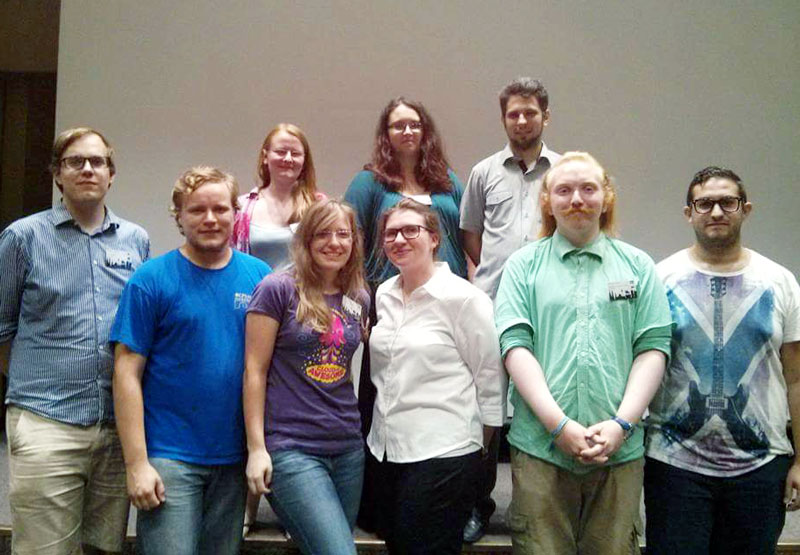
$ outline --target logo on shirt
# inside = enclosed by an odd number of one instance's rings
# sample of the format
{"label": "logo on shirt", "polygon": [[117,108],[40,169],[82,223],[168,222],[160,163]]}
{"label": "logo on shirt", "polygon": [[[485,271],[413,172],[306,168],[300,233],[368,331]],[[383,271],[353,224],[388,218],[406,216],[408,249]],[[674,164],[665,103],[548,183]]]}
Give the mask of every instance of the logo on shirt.
{"label": "logo on shirt", "polygon": [[635,280],[626,280],[628,281],[609,282],[608,287],[609,297],[610,301],[633,299],[637,298],[637,289]]}
{"label": "logo on shirt", "polygon": [[246,309],[250,302],[252,296],[248,294],[242,293],[234,293],[234,310]]}
{"label": "logo on shirt", "polygon": [[133,266],[133,258],[129,252],[112,249],[107,249],[105,255],[105,263],[107,267],[112,268],[125,269],[130,270]]}
{"label": "logo on shirt", "polygon": [[335,383],[346,376],[346,368],[341,365],[342,352],[346,342],[344,331],[344,324],[345,316],[338,310],[334,308],[332,325],[329,331],[320,335],[318,345],[310,359],[306,361],[305,372],[308,377],[315,381],[325,383]]}

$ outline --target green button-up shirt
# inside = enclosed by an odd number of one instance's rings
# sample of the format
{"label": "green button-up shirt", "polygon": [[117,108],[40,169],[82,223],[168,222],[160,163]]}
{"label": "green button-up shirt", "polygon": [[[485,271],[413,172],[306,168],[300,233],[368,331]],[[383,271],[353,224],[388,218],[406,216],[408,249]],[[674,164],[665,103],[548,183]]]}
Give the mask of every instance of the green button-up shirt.
{"label": "green button-up shirt", "polygon": [[[504,356],[512,347],[528,347],[541,365],[549,388],[556,402],[570,418],[586,426],[614,417],[621,402],[634,357],[645,350],[657,349],[669,356],[671,316],[663,287],[656,274],[653,261],[646,253],[621,241],[607,238],[602,232],[590,245],[578,249],[556,231],[553,237],[545,238],[520,249],[509,258],[502,277],[495,304],[496,323]],[[515,411],[508,439],[510,443],[522,451],[577,473],[590,471],[597,466],[582,464],[553,447],[550,434],[514,388],[511,398]],[[620,464],[643,456],[643,430],[637,426],[633,435],[609,460],[607,464]],[[528,341],[519,341],[519,330],[527,331]],[[513,328],[516,333],[503,334]]]}

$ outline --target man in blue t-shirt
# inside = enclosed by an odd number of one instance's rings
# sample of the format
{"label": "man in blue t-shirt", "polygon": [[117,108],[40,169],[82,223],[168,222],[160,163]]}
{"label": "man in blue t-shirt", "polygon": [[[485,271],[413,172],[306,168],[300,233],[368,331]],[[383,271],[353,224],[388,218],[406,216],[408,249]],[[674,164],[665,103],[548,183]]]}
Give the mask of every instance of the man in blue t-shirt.
{"label": "man in blue t-shirt", "polygon": [[241,393],[244,362],[244,331],[246,310],[254,287],[271,269],[262,261],[231,249],[230,242],[238,189],[234,177],[211,167],[195,167],[181,175],[173,188],[171,210],[186,242],[180,247],[140,267],[124,289],[110,339],[115,342],[114,403],[126,467],[128,495],[139,512],[137,520],[137,551],[147,555],[193,553],[231,555],[239,552],[246,491],[244,468],[244,435]]}

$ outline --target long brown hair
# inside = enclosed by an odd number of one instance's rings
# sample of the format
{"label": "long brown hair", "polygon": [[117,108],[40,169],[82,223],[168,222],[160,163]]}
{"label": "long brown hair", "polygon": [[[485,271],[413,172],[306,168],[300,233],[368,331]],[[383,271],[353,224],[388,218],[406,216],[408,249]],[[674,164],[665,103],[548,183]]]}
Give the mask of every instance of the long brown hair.
{"label": "long brown hair", "polygon": [[409,100],[401,96],[391,100],[381,113],[375,132],[375,143],[371,161],[363,167],[374,173],[377,180],[393,191],[399,191],[402,186],[401,168],[390,142],[388,131],[388,123],[391,112],[399,106],[404,105],[416,111],[423,126],[419,157],[415,169],[415,175],[418,183],[432,193],[448,192],[453,188],[448,173],[449,164],[444,153],[442,142],[432,118],[420,102]]}
{"label": "long brown hair", "polygon": [[362,303],[362,317],[366,317],[367,310],[364,299],[366,286],[363,274],[363,249],[360,235],[357,228],[354,210],[338,200],[330,199],[312,204],[303,217],[294,235],[290,251],[294,266],[294,271],[299,300],[296,317],[298,321],[321,333],[329,330],[332,320],[332,311],[325,300],[322,287],[323,279],[311,255],[311,243],[317,231],[330,225],[340,216],[344,216],[352,235],[352,248],[350,256],[345,265],[338,273],[336,284],[344,294]]}
{"label": "long brown hair", "polygon": [[299,222],[305,212],[316,200],[317,191],[315,171],[313,159],[307,138],[300,128],[290,123],[279,123],[266,136],[259,151],[257,171],[261,182],[260,188],[268,187],[271,181],[267,160],[267,152],[271,147],[272,138],[279,132],[283,131],[299,139],[304,149],[304,164],[297,180],[297,184],[292,191],[293,210],[287,223],[294,223]]}
{"label": "long brown hair", "polygon": [[557,169],[573,161],[580,161],[594,166],[600,171],[602,178],[601,184],[604,194],[605,211],[600,215],[600,230],[609,236],[616,236],[615,207],[616,197],[615,186],[610,176],[600,163],[592,156],[585,152],[571,151],[563,154],[561,158],[552,166],[544,176],[539,196],[541,219],[541,228],[538,237],[549,237],[553,235],[556,229],[556,219],[548,210],[550,201],[549,192],[553,175]]}

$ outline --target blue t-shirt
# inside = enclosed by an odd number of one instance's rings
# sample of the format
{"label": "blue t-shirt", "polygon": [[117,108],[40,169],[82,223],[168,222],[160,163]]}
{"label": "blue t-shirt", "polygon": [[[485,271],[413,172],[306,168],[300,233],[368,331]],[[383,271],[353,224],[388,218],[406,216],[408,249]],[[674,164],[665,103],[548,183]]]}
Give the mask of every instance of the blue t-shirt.
{"label": "blue t-shirt", "polygon": [[[397,274],[398,270],[393,266],[383,252],[383,244],[377,237],[380,218],[387,210],[397,204],[405,197],[401,193],[392,191],[376,180],[373,172],[365,170],[358,173],[351,182],[344,196],[344,200],[353,206],[356,212],[359,228],[363,231],[364,241],[365,271],[367,279],[372,285],[376,285]],[[463,192],[463,186],[454,173],[448,169],[448,175],[452,185],[451,191],[431,194],[431,207],[438,215],[440,222],[441,243],[437,254],[438,259],[447,263],[452,273],[464,278],[467,276],[467,264],[460,237],[459,220],[459,209]]]}
{"label": "blue t-shirt", "polygon": [[205,465],[230,464],[242,460],[245,448],[242,403],[242,378],[244,366],[244,331],[246,311],[254,288],[271,270],[266,263],[234,250],[228,265],[220,269],[207,269],[194,265],[176,249],[144,264],[131,278],[124,289],[111,333],[111,341],[123,343],[133,351],[147,358],[142,380],[145,436],[149,457],[158,457]]}

